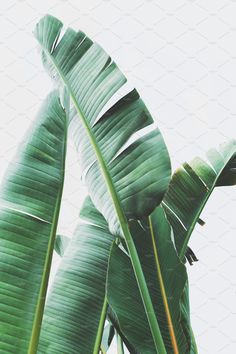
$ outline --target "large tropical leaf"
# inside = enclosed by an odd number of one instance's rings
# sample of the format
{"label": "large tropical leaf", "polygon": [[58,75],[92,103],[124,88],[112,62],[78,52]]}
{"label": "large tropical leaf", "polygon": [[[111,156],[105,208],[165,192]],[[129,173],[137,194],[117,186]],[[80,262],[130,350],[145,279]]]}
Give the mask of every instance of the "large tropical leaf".
{"label": "large tropical leaf", "polygon": [[[152,299],[164,342],[168,354],[174,353],[175,354],[190,353],[191,345],[191,337],[189,317],[189,310],[185,303],[183,303],[182,299],[187,280],[186,270],[184,264],[180,262],[173,244],[171,237],[171,229],[162,208],[158,207],[152,214],[149,220],[144,220],[140,223],[132,222],[131,228],[142,265]],[[133,273],[129,256],[114,244],[110,257],[107,284],[107,295],[109,303],[116,315],[121,329],[130,341],[140,353],[154,354],[156,351],[147,322],[141,298],[139,294],[137,284]]]}
{"label": "large tropical leaf", "polygon": [[114,238],[109,231],[105,219],[93,206],[90,199],[86,199],[85,203],[81,212],[81,217],[88,223],[81,223],[77,228],[73,237],[67,247],[62,259],[46,304],[42,328],[38,353],[68,353],[73,354],[98,353],[100,347],[106,314],[107,305],[105,293],[105,288],[107,267],[110,250]]}
{"label": "large tropical leaf", "polygon": [[67,125],[66,117],[59,101],[58,94],[54,92],[48,96],[40,111],[34,124],[18,150],[15,160],[11,163],[0,190],[0,281],[0,353],[36,353],[40,327],[42,317],[56,230],[63,187],[66,147]]}
{"label": "large tropical leaf", "polygon": [[119,234],[119,222],[115,213],[114,204],[129,218],[138,218],[144,214],[148,215],[161,200],[166,189],[170,176],[170,160],[163,139],[158,129],[139,139],[121,153],[120,150],[133,134],[153,122],[152,118],[135,89],[120,100],[97,121],[102,109],[116,91],[125,83],[126,79],[112,60],[98,44],[94,43],[82,32],[76,32],[71,29],[67,30],[59,42],[57,42],[63,24],[57,19],[51,16],[45,16],[36,27],[35,34],[42,47],[45,65],[50,68],[51,74],[59,80],[59,85],[67,88],[71,98],[73,110],[71,114],[73,132],[80,155],[80,160],[91,197],[96,207],[100,210],[107,220],[112,231]]}
{"label": "large tropical leaf", "polygon": [[156,346],[160,353],[165,353],[165,350],[141,267],[128,225],[128,220],[139,218],[144,215],[149,215],[156,206],[161,202],[170,178],[170,159],[165,144],[158,128],[136,140],[126,148],[124,146],[135,133],[154,122],[135,89],[122,98],[100,117],[103,107],[125,82],[125,78],[116,65],[101,47],[92,41],[83,33],[67,29],[61,39],[58,40],[62,27],[62,23],[54,17],[47,15],[36,26],[35,35],[42,48],[44,64],[58,83],[59,87],[66,91],[71,102],[71,109],[68,113],[72,122],[72,127],[79,153],[83,174],[92,200],[95,206],[104,216],[112,233],[118,235],[124,235],[142,296]]}
{"label": "large tropical leaf", "polygon": [[173,228],[176,247],[182,260],[185,254],[188,242],[195,225],[204,207],[214,188],[218,186],[227,186],[236,184],[236,141],[231,141],[228,143],[221,145],[219,149],[211,149],[207,154],[207,161],[196,157],[192,162],[183,164],[174,174],[162,204],[166,212],[169,221]]}

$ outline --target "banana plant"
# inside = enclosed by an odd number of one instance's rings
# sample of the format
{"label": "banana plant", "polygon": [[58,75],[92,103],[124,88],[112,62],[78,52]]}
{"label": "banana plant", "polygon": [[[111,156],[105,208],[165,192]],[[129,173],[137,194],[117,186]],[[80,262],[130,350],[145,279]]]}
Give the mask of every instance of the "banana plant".
{"label": "banana plant", "polygon": [[[135,89],[117,100],[127,80],[106,52],[81,31],[77,32],[69,28],[62,33],[62,22],[47,14],[37,25],[34,33],[41,47],[43,63],[58,88],[47,97],[33,125],[8,170],[0,190],[0,352],[26,354],[52,354],[56,353],[85,354],[106,353],[115,334],[118,353],[123,354],[125,347],[132,354],[197,354],[197,347],[191,326],[189,304],[189,289],[186,265],[186,258],[191,262],[197,259],[187,244],[197,222],[202,223],[200,215],[215,186],[236,185],[236,142],[232,141],[207,153],[207,161],[197,158],[191,162],[183,164],[171,177],[171,167],[168,151],[159,129],[154,126],[152,117]],[[77,149],[83,178],[87,186],[89,196],[85,201],[80,214],[80,222],[71,240],[56,234],[63,188],[68,126],[72,132]],[[45,306],[53,249],[59,253],[62,258]],[[149,133],[141,134],[142,129],[153,126]]]}
{"label": "banana plant", "polygon": [[[149,218],[143,218],[138,222],[130,220],[130,228],[143,268],[158,320],[165,346],[168,353],[198,353],[191,327],[189,312],[189,304],[188,281],[185,267],[179,258],[176,249],[176,243],[172,241],[179,234],[174,234],[165,213],[166,206],[171,194],[177,191],[177,195],[173,195],[172,202],[181,200],[181,196],[185,196],[184,202],[191,202],[191,208],[182,208],[178,209],[189,223],[187,232],[181,236],[189,238],[204,205],[212,192],[214,186],[231,185],[235,184],[235,155],[236,147],[235,142],[233,141],[218,148],[221,153],[214,161],[218,168],[218,175],[212,165],[199,158],[193,159],[199,163],[186,163],[174,173],[169,189],[165,196],[161,207],[156,208]],[[132,265],[124,243],[121,248],[114,243],[109,257],[106,290],[106,294],[109,305],[117,319],[114,323],[128,340],[129,346],[142,353],[156,353],[155,347],[148,327],[145,312],[132,269]],[[210,180],[212,185],[208,184],[208,189],[204,188],[204,193],[196,192],[196,186],[209,176],[215,177]],[[188,183],[186,183],[186,171],[182,174],[184,166],[197,166],[193,175],[188,174]],[[177,180],[178,185],[185,189],[184,193],[180,193],[178,187],[173,187]],[[216,155],[216,150],[210,150],[206,156]],[[196,175],[198,170],[205,173]],[[108,229],[108,225],[103,224],[103,227]],[[175,224],[173,223],[173,230],[176,231]],[[130,349],[130,353],[135,352]],[[65,296],[64,301],[67,301]]]}
{"label": "banana plant", "polygon": [[63,23],[54,17],[47,15],[36,26],[35,35],[42,49],[42,56],[44,64],[61,89],[66,92],[70,102],[68,111],[79,155],[82,170],[89,194],[95,206],[107,220],[110,230],[113,235],[124,237],[128,250],[142,299],[157,352],[166,353],[164,344],[142,268],[130,230],[128,220],[137,219],[145,215],[149,215],[162,200],[170,179],[170,161],[167,149],[160,132],[157,128],[125,147],[125,143],[138,131],[154,122],[136,90],[131,91],[117,102],[100,117],[102,109],[109,100],[126,81],[124,76],[109,56],[98,44],[94,43],[81,31],[76,32],[71,29],[67,29],[61,39],[58,41]]}
{"label": "banana plant", "polygon": [[46,99],[32,127],[27,134],[13,161],[9,167],[2,184],[0,191],[0,250],[1,254],[0,271],[0,353],[16,353],[23,354],[36,352],[43,313],[49,275],[63,188],[68,120],[61,105],[57,92],[53,92]]}

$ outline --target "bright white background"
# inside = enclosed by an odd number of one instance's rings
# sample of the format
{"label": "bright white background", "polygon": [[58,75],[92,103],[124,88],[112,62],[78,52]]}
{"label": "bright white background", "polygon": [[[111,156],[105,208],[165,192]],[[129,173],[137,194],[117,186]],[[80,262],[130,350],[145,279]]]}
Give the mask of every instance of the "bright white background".
{"label": "bright white background", "polygon": [[[236,136],[236,1],[216,0],[118,0],[31,0],[0,0],[0,179],[4,172],[26,130],[33,119],[44,97],[51,89],[51,83],[41,65],[40,57],[32,33],[35,24],[43,14],[50,13],[59,17],[65,24],[81,29],[98,42],[109,52],[129,78],[130,83],[138,89],[162,131],[170,151],[174,168],[183,162],[232,137]],[[236,188],[223,188],[216,191],[207,205],[202,217],[207,222],[204,227],[198,226],[191,239],[191,245],[200,261],[189,269],[191,288],[191,303],[192,321],[199,349],[199,354],[229,354],[236,353],[236,242],[235,238],[236,224],[235,212],[236,202]],[[75,152],[70,141],[62,213],[59,228],[61,233],[71,235],[76,224],[79,209],[85,194],[85,188],[81,186]]]}

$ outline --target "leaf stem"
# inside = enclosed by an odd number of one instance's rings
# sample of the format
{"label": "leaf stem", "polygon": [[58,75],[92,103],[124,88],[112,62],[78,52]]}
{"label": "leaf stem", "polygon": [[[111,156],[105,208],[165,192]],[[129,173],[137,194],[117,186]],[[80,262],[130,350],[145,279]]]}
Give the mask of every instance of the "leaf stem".
{"label": "leaf stem", "polygon": [[106,317],[108,305],[107,299],[105,296],[102,309],[99,323],[98,327],[97,334],[94,346],[93,353],[94,354],[99,354],[99,350],[100,352],[102,338]]}
{"label": "leaf stem", "polygon": [[157,353],[160,354],[167,354],[163,340],[157,320],[150,295],[142,269],[138,254],[132,237],[127,224],[125,224],[122,228],[124,233],[127,246],[130,256],[131,261],[136,278],[147,317]]}

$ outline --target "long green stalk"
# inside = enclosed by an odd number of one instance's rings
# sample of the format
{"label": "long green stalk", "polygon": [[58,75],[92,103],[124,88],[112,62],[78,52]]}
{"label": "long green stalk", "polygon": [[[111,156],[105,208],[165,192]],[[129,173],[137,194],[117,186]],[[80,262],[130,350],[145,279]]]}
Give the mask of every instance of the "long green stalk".
{"label": "long green stalk", "polygon": [[106,316],[107,312],[108,304],[106,297],[105,296],[100,319],[97,334],[94,346],[93,353],[94,354],[98,354],[100,350],[101,346],[102,337],[104,328],[105,320],[106,320]]}
{"label": "long green stalk", "polygon": [[125,238],[131,261],[136,278],[145,310],[148,320],[151,331],[156,349],[158,354],[167,354],[160,330],[155,313],[152,302],[143,272],[137,251],[131,235],[129,230],[128,225],[124,225],[125,233]]}

